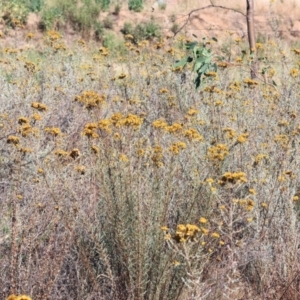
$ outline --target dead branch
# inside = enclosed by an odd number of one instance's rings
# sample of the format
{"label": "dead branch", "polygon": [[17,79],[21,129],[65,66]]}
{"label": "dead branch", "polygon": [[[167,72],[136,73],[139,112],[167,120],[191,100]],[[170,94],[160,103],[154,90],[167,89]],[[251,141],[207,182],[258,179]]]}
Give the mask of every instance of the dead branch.
{"label": "dead branch", "polygon": [[190,20],[193,13],[203,10],[211,8],[219,8],[232,11],[243,15],[246,19],[246,15],[240,11],[233,8],[225,7],[226,6],[217,5],[213,4],[211,0],[210,3],[212,4],[201,8],[199,8],[195,9],[189,12],[190,13],[186,16],[188,17],[184,24],[174,33],[174,37],[187,25]]}

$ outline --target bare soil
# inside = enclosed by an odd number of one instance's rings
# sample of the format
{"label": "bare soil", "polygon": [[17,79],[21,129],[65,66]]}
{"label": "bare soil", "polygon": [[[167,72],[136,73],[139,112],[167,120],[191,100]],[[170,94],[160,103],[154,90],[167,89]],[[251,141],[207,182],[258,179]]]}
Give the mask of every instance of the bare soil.
{"label": "bare soil", "polygon": [[[107,12],[101,13],[99,20],[103,19],[109,15],[114,24],[112,31],[121,36],[120,31],[126,21],[135,24],[152,20],[160,24],[165,36],[172,37],[174,36],[171,29],[175,23],[180,28],[185,25],[180,32],[190,37],[194,34],[200,38],[205,36],[208,37],[214,36],[219,39],[226,38],[230,34],[243,38],[247,38],[247,31],[245,14],[246,12],[246,1],[238,0],[217,0],[213,1],[205,0],[201,1],[195,0],[165,0],[166,8],[163,10],[159,8],[158,1],[148,1],[145,6],[144,10],[140,13],[136,13],[128,10],[127,6],[124,4],[118,16],[113,15],[112,12]],[[300,37],[300,16],[296,14],[300,7],[300,2],[295,0],[277,0],[273,1],[267,0],[255,0],[255,15],[256,35],[259,40],[266,40],[270,38],[278,37],[296,44]],[[25,28],[16,30],[6,29],[0,23],[0,30],[5,33],[5,37],[0,42],[5,45],[11,45],[22,47],[27,45],[25,38],[29,31],[35,33],[34,43],[29,44],[35,47],[41,44],[43,34],[38,28],[40,19],[36,14],[30,13],[27,24]],[[77,39],[81,36],[70,28],[66,28],[64,32],[64,38],[67,43]],[[188,16],[191,11],[211,5],[211,2],[215,5],[236,9],[236,11],[219,8],[215,8],[209,7],[205,9],[197,11]]]}

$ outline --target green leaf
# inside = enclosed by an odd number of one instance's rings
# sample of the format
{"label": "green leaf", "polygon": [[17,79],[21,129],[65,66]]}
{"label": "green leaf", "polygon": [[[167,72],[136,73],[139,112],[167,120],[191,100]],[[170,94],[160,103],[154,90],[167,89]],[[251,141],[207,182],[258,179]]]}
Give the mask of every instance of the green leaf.
{"label": "green leaf", "polygon": [[212,70],[215,72],[217,72],[217,64],[215,63],[214,62],[211,66]]}
{"label": "green leaf", "polygon": [[197,59],[194,66],[194,72],[195,70],[198,74],[198,71],[205,62],[206,58],[204,57],[201,57],[197,58]]}
{"label": "green leaf", "polygon": [[209,66],[209,63],[205,63],[198,71],[198,73],[205,73],[207,70]]}
{"label": "green leaf", "polygon": [[201,79],[202,73],[198,73],[197,77],[195,78],[194,83],[196,87],[196,90],[198,90],[201,84]]}
{"label": "green leaf", "polygon": [[273,79],[272,81],[273,85],[277,87],[277,85],[275,81]]}
{"label": "green leaf", "polygon": [[193,61],[193,57],[189,56],[187,59],[187,63],[189,63]]}
{"label": "green leaf", "polygon": [[181,67],[186,65],[188,58],[189,57],[186,57],[181,60],[176,62],[173,67],[176,68]]}
{"label": "green leaf", "polygon": [[185,44],[186,49],[189,50],[194,49],[194,47],[199,43],[197,42],[193,42]]}

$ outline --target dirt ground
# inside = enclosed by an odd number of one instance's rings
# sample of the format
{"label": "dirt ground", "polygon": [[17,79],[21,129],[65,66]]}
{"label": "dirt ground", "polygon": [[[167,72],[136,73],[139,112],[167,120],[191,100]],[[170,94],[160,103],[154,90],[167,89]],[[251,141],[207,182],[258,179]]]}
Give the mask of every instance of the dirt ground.
{"label": "dirt ground", "polygon": [[[190,37],[194,34],[200,38],[205,36],[208,37],[214,36],[221,40],[227,37],[229,33],[242,38],[247,38],[246,18],[244,14],[246,13],[246,1],[238,0],[165,0],[154,1],[146,0],[144,10],[140,13],[129,11],[126,4],[123,5],[119,15],[115,16],[108,12],[101,13],[100,20],[104,19],[108,14],[114,23],[113,30],[116,34],[121,35],[120,31],[126,21],[135,24],[153,19],[155,22],[159,23],[165,35],[171,37],[174,35],[171,30],[172,26],[176,23],[180,29],[184,25],[181,32]],[[300,37],[300,16],[296,14],[300,7],[300,1],[296,0],[254,0],[255,8],[255,17],[256,35],[258,39],[263,40],[270,38],[278,37],[296,44]],[[42,39],[43,33],[39,31],[38,26],[40,19],[36,14],[31,13],[28,18],[28,22],[25,29],[11,30],[6,30],[4,39],[0,40],[1,44],[7,44],[21,47],[27,44],[25,37],[29,31],[35,33],[35,38],[36,45]],[[64,39],[68,42],[78,39],[79,35],[68,27],[64,33]],[[219,8],[208,7],[212,4],[235,9],[236,11]],[[159,4],[163,2],[167,5],[164,10],[160,9]],[[206,7],[208,8],[196,11],[188,17],[190,11]],[[0,30],[4,31],[3,25],[0,24]]]}

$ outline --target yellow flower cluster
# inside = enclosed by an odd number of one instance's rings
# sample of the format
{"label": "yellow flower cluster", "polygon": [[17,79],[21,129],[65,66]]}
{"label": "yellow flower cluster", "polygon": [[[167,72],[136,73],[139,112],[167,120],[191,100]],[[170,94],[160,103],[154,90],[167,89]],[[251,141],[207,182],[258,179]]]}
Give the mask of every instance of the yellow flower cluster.
{"label": "yellow flower cluster", "polygon": [[97,126],[98,128],[97,123],[90,123],[86,124],[82,133],[83,135],[88,137],[89,138],[98,138],[99,136],[97,132],[96,133]]}
{"label": "yellow flower cluster", "polygon": [[169,149],[169,151],[176,155],[179,154],[180,151],[186,148],[186,144],[183,142],[179,142],[172,144]]}
{"label": "yellow flower cluster", "polygon": [[200,111],[192,107],[188,110],[188,113],[187,111],[188,116],[193,116],[198,114],[199,112]]}
{"label": "yellow flower cluster", "polygon": [[46,132],[54,136],[59,136],[57,135],[61,134],[61,130],[59,128],[55,127],[47,127],[45,128],[45,132]]}
{"label": "yellow flower cluster", "polygon": [[214,86],[208,86],[204,88],[204,91],[213,94],[211,93],[222,94],[222,91]]}
{"label": "yellow flower cluster", "polygon": [[31,102],[31,107],[37,109],[39,111],[44,111],[48,110],[47,106],[44,104],[37,102],[33,102],[32,104]]}
{"label": "yellow flower cluster", "polygon": [[7,139],[7,143],[10,144],[18,145],[20,142],[20,138],[16,136],[10,135],[9,135]]}
{"label": "yellow flower cluster", "polygon": [[54,154],[58,156],[59,157],[69,156],[70,154],[70,153],[66,151],[61,149],[58,149],[54,151]]}
{"label": "yellow flower cluster", "polygon": [[18,132],[21,133],[22,136],[25,137],[29,136],[30,134],[37,135],[39,131],[38,129],[33,127],[29,124],[28,123],[24,123],[19,129]]}
{"label": "yellow flower cluster", "polygon": [[167,128],[168,126],[168,125],[165,120],[161,119],[154,121],[152,124],[154,128],[163,129]]}
{"label": "yellow flower cluster", "polygon": [[82,175],[84,175],[86,173],[86,169],[85,166],[81,166],[83,165],[79,166],[75,166],[75,168],[74,169],[79,173]]}
{"label": "yellow flower cluster", "polygon": [[128,155],[123,154],[120,154],[119,159],[122,163],[123,162],[127,163],[129,160],[127,156]]}
{"label": "yellow flower cluster", "polygon": [[205,75],[206,77],[217,78],[217,73],[213,71],[212,71],[205,73]]}
{"label": "yellow flower cluster", "polygon": [[241,83],[238,81],[234,81],[229,85],[229,89],[233,91],[240,92],[241,90]]}
{"label": "yellow flower cluster", "polygon": [[249,134],[248,133],[244,133],[240,135],[239,135],[237,139],[237,142],[240,143],[244,143],[248,140]]}
{"label": "yellow flower cluster", "polygon": [[297,68],[292,68],[290,71],[290,76],[294,78],[298,77],[299,73],[299,69]]}
{"label": "yellow flower cluster", "polygon": [[223,132],[225,132],[225,136],[230,139],[233,139],[236,135],[236,133],[234,129],[230,128],[225,128],[224,127]]}
{"label": "yellow flower cluster", "polygon": [[286,146],[287,145],[289,141],[289,137],[287,135],[283,134],[278,134],[280,135],[276,135],[274,139],[274,141],[278,143],[282,146]]}
{"label": "yellow flower cluster", "polygon": [[123,117],[116,122],[115,125],[116,127],[127,126],[131,126],[135,129],[138,129],[141,125],[142,124],[144,119],[139,117],[139,116],[132,114],[128,114],[127,116]]}
{"label": "yellow flower cluster", "polygon": [[18,118],[18,124],[22,125],[23,124],[28,124],[29,122],[29,118],[23,117],[22,116]]}
{"label": "yellow flower cluster", "polygon": [[11,295],[7,297],[6,300],[32,300],[29,296],[25,295],[17,295],[19,296],[13,295]]}
{"label": "yellow flower cluster", "polygon": [[97,107],[105,101],[106,96],[97,94],[95,91],[84,91],[81,95],[77,95],[74,99],[74,101],[77,101],[84,104],[87,109],[91,109]]}
{"label": "yellow flower cluster", "polygon": [[51,41],[55,41],[61,38],[60,32],[59,34],[57,31],[51,30],[47,32],[47,36]]}
{"label": "yellow flower cluster", "polygon": [[112,121],[109,119],[102,119],[104,120],[100,120],[98,123],[98,126],[99,128],[108,132],[111,132],[111,128],[110,128],[112,124]]}
{"label": "yellow flower cluster", "polygon": [[181,132],[182,128],[182,125],[178,123],[174,122],[176,123],[171,124],[173,125],[167,126],[164,128],[167,132],[172,133],[174,133]]}
{"label": "yellow flower cluster", "polygon": [[209,148],[208,151],[207,156],[210,160],[215,161],[223,161],[229,153],[227,145],[223,144],[216,144],[218,145]]}
{"label": "yellow flower cluster", "polygon": [[36,71],[36,67],[34,63],[27,61],[24,66],[26,70],[30,73],[34,73]]}
{"label": "yellow flower cluster", "polygon": [[99,51],[102,56],[106,56],[109,55],[109,50],[107,48],[103,47],[102,46],[99,50]]}
{"label": "yellow flower cluster", "polygon": [[255,158],[254,163],[255,165],[259,164],[262,160],[267,159],[268,159],[268,155],[264,154],[258,154]]}
{"label": "yellow flower cluster", "polygon": [[163,160],[163,150],[161,146],[158,145],[154,147],[153,152],[153,157],[152,155],[151,159],[154,163],[154,165],[158,167],[162,167],[163,165],[162,158]]}
{"label": "yellow flower cluster", "polygon": [[258,85],[259,84],[258,81],[248,78],[247,77],[244,81],[245,84],[249,87],[253,87]]}
{"label": "yellow flower cluster", "polygon": [[221,179],[219,183],[222,185],[225,185],[227,183],[231,183],[233,184],[243,182],[241,183],[246,183],[247,181],[246,174],[243,172],[227,172],[223,174]]}
{"label": "yellow flower cluster", "polygon": [[254,207],[255,203],[252,199],[233,199],[232,202],[241,206],[242,207],[246,208],[247,211],[251,211]]}
{"label": "yellow flower cluster", "polygon": [[193,129],[194,128],[190,128],[186,130],[185,129],[184,136],[186,137],[190,140],[198,141],[202,141],[204,140],[203,136],[198,133],[197,130]]}
{"label": "yellow flower cluster", "polygon": [[177,229],[175,234],[172,238],[178,243],[183,243],[189,240],[193,241],[196,235],[200,230],[201,229],[197,226],[192,224],[188,224],[184,225],[185,224],[179,224],[178,226],[177,224]]}

